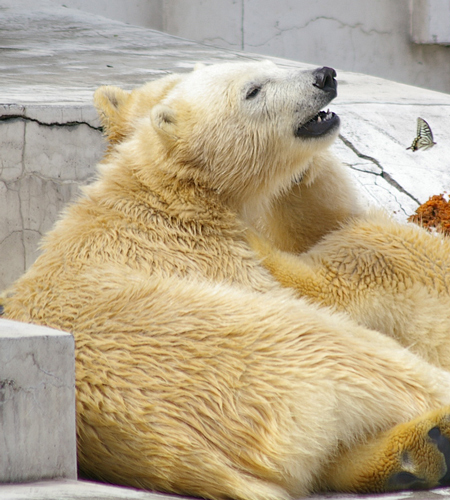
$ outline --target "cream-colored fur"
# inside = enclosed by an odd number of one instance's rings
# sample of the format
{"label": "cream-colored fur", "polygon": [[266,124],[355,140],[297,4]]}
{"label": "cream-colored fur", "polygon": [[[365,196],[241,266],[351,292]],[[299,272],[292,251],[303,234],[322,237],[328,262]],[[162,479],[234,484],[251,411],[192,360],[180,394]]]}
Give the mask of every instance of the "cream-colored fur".
{"label": "cream-colored fur", "polygon": [[[321,488],[379,491],[399,487],[394,475],[403,469],[403,452],[419,457],[429,430],[436,425],[447,435],[448,408],[422,413],[450,403],[450,374],[427,363],[385,335],[358,325],[355,321],[297,297],[293,290],[284,289],[266,270],[246,240],[250,223],[258,223],[275,240],[276,206],[285,197],[297,196],[297,221],[310,218],[296,193],[304,189],[299,179],[317,176],[308,189],[327,190],[320,166],[331,176],[341,168],[325,152],[338,130],[313,138],[296,137],[296,130],[330,100],[324,91],[316,86],[314,73],[280,69],[269,62],[228,64],[204,67],[184,76],[170,76],[128,93],[112,87],[98,89],[95,99],[112,143],[96,180],[66,212],[45,239],[41,257],[8,291],[4,306],[7,318],[41,324],[73,332],[76,343],[78,453],[81,470],[90,476],[117,483],[218,499],[283,500]],[[417,474],[423,474],[427,486],[437,485],[446,460],[432,443],[426,460],[417,460]],[[304,236],[304,248],[353,213],[344,199],[334,197],[336,221],[332,209],[314,237]],[[279,246],[288,248],[295,235],[287,234]],[[398,455],[391,454],[392,438],[397,444]],[[340,469],[340,483],[336,483],[334,468]],[[365,473],[355,469],[354,456]],[[419,416],[405,427],[395,426]],[[257,85],[257,97],[247,97]]]}
{"label": "cream-colored fur", "polygon": [[359,202],[355,187],[343,165],[336,160],[335,156],[326,151],[314,157],[314,161],[304,175],[288,189],[272,201],[270,205],[253,225],[268,238],[272,246],[291,253],[300,253],[304,252],[320,241],[329,232],[339,229],[343,222],[362,215],[364,212]]}
{"label": "cream-colored fur", "polygon": [[298,291],[300,296],[309,298],[316,302],[347,313],[361,325],[386,333],[417,354],[436,365],[450,370],[450,239],[439,234],[432,234],[415,225],[398,223],[382,211],[373,210],[361,217],[350,220],[339,229],[326,235],[317,245],[301,255],[278,251],[267,241],[260,240],[256,234],[251,238],[267,266],[279,282]]}

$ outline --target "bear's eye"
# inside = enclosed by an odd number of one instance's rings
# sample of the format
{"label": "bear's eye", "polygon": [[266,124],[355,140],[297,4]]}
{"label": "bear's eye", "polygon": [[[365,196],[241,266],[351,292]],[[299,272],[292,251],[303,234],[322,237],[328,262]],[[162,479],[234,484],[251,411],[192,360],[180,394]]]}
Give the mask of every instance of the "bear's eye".
{"label": "bear's eye", "polygon": [[261,87],[259,86],[254,86],[250,88],[246,95],[246,99],[251,99],[257,96],[259,93],[261,89]]}

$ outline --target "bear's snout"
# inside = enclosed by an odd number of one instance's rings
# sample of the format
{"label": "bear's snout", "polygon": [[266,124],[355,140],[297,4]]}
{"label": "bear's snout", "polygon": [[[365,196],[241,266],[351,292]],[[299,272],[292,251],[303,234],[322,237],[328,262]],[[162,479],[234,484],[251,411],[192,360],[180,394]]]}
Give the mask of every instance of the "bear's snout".
{"label": "bear's snout", "polygon": [[313,85],[326,92],[332,92],[337,94],[337,82],[335,78],[336,76],[336,71],[332,68],[327,67],[323,67],[317,69],[313,71],[313,76],[315,80]]}

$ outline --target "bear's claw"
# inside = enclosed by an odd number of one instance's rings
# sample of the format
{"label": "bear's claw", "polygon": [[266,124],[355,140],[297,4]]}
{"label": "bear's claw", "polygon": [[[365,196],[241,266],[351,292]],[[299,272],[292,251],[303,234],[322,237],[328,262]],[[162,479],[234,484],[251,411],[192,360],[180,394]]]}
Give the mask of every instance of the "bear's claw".
{"label": "bear's claw", "polygon": [[447,469],[445,474],[439,481],[439,485],[444,486],[450,485],[450,441],[445,435],[441,434],[440,428],[436,426],[431,429],[428,433],[429,438],[435,443],[438,449],[443,455],[445,460],[446,468]]}
{"label": "bear's claw", "polygon": [[420,478],[413,474],[407,471],[402,471],[395,474],[389,479],[388,484],[388,488],[391,490],[419,489],[423,489],[427,487],[424,479]]}

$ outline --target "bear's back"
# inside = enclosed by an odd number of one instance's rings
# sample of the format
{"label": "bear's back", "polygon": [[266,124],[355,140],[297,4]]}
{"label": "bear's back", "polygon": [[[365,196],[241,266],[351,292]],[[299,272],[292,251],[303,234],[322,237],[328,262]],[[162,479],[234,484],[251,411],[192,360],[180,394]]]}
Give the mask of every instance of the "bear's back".
{"label": "bear's back", "polygon": [[[178,279],[201,283],[224,283],[264,293],[281,287],[262,265],[246,241],[244,225],[234,213],[211,203],[190,207],[193,217],[187,216],[189,204],[183,199],[183,216],[177,217],[164,206],[160,199],[155,201],[155,193],[138,196],[125,186],[115,192],[102,179],[89,188],[80,200],[68,208],[61,219],[47,236],[43,245],[43,252],[26,274],[17,281],[9,293],[7,315],[12,319],[35,322],[71,331],[71,321],[58,311],[68,311],[77,300],[77,314],[83,314],[82,291],[86,291],[87,303],[100,290],[109,287],[111,282],[134,280],[151,280]],[[39,311],[39,315],[34,317],[34,311]]]}

